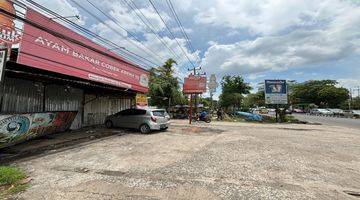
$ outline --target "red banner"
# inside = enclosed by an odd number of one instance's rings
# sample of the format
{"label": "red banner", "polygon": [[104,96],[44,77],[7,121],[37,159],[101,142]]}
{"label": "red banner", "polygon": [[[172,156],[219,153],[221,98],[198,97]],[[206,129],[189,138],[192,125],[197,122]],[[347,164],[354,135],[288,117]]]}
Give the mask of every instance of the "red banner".
{"label": "red banner", "polygon": [[[22,40],[20,44],[18,59],[18,63],[41,69],[103,83],[144,93],[148,93],[148,71],[144,70],[113,53],[83,36],[31,9],[27,9],[26,19],[34,23],[51,31],[46,31],[39,27],[36,27],[27,23],[24,24]],[[61,33],[62,38],[48,32]],[[71,40],[63,38],[72,38]]]}
{"label": "red banner", "polygon": [[183,92],[187,94],[203,93],[206,92],[206,77],[204,76],[200,76],[188,75],[190,76],[184,79]]}

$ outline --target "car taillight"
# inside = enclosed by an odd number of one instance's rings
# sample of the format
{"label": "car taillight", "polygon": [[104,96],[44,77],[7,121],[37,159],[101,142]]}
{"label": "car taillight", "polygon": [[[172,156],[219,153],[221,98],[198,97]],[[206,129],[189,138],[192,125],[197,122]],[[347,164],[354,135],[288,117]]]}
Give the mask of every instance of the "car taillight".
{"label": "car taillight", "polygon": [[151,121],[156,122],[156,117],[152,116],[151,117]]}

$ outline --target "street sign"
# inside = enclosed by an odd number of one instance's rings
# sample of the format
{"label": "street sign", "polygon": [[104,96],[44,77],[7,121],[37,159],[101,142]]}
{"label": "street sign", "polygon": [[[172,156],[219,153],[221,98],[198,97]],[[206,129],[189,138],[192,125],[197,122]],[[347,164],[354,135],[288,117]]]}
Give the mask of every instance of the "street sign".
{"label": "street sign", "polygon": [[183,92],[186,94],[201,94],[205,92],[206,92],[206,76],[199,75],[193,76],[195,75],[189,75],[188,77],[184,79]]}
{"label": "street sign", "polygon": [[265,103],[268,104],[288,104],[287,89],[287,87],[286,80],[265,80]]}
{"label": "street sign", "polygon": [[211,74],[210,79],[208,86],[209,89],[211,93],[215,93],[216,91],[216,89],[218,85],[218,83],[217,83],[215,74]]}
{"label": "street sign", "polygon": [[4,76],[5,67],[7,56],[7,49],[0,49],[0,83],[3,82]]}

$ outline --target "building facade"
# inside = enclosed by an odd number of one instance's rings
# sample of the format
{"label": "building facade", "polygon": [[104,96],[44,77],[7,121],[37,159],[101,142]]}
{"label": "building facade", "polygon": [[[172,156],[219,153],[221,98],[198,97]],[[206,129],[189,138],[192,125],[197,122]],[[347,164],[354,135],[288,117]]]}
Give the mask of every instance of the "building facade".
{"label": "building facade", "polygon": [[[82,127],[102,124],[106,116],[130,107],[135,104],[134,99],[137,93],[143,94],[148,92],[148,80],[149,72],[132,63],[81,35],[28,7],[24,16],[18,17],[13,5],[7,1],[0,4],[0,36],[1,52],[7,52],[1,69],[0,106],[0,148],[5,147],[40,136],[70,129],[78,129]],[[20,23],[22,28],[17,27]]]}

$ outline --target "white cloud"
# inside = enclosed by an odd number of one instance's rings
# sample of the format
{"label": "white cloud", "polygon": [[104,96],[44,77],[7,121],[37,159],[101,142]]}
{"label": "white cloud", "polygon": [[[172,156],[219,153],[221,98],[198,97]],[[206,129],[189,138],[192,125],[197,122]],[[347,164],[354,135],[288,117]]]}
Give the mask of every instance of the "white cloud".
{"label": "white cloud", "polygon": [[[103,37],[108,38],[113,42],[124,47],[128,50],[159,64],[164,62],[167,58],[172,58],[176,60],[179,66],[183,65],[189,61],[184,57],[183,49],[191,60],[195,61],[198,56],[199,52],[191,52],[187,47],[187,41],[183,38],[179,38],[173,39],[166,36],[160,36],[166,45],[175,52],[176,56],[153,34],[149,31],[145,25],[138,18],[135,13],[126,6],[114,1],[107,0],[103,2],[101,9],[108,13],[117,20],[118,23],[128,31],[120,28],[118,24],[111,20],[107,20],[93,24],[92,23],[91,30]],[[157,14],[147,5],[138,4],[141,11],[155,28],[157,32],[165,31],[165,26]],[[160,11],[161,15],[167,23],[170,18],[166,13]],[[177,70],[177,73],[180,77],[180,70]],[[191,32],[191,29],[186,29],[187,32]],[[182,48],[182,49],[178,46],[177,40]],[[131,36],[127,31],[131,32],[133,36]],[[134,34],[137,39],[133,38]]]}
{"label": "white cloud", "polygon": [[[77,8],[73,6],[66,0],[58,0],[54,1],[44,0],[35,0],[35,2],[36,2],[47,8],[61,15],[62,16],[73,16],[78,15],[80,18],[80,20],[76,18],[70,18],[68,19],[80,25],[84,25],[86,19],[82,16]],[[57,20],[58,22],[63,23],[61,20]],[[47,16],[52,17],[54,16],[49,16],[49,15]]]}
{"label": "white cloud", "polygon": [[[172,28],[172,32],[177,32],[181,33],[181,29],[178,27],[174,27],[176,28]],[[190,28],[184,28],[184,31],[188,34],[193,32],[194,31]]]}
{"label": "white cloud", "polygon": [[[191,61],[195,61],[199,56],[199,51],[192,52],[187,48],[185,39],[181,38],[172,39],[168,37],[162,37],[162,39],[167,45],[170,49],[172,49],[179,58],[175,57],[170,50],[165,47],[161,41],[157,39],[155,35],[147,33],[143,35],[144,39],[140,42],[130,37],[128,37],[125,31],[119,32],[122,34],[118,34],[102,23],[94,25],[92,29],[98,33],[101,36],[105,38],[111,38],[112,42],[120,46],[124,47],[128,50],[148,59],[158,64],[165,62],[167,59],[172,58],[176,60],[178,64],[176,67],[184,67],[183,65],[188,62],[187,58],[184,55],[182,49],[185,51]],[[182,78],[183,77],[178,68],[177,71],[177,75]],[[179,42],[180,46],[177,44],[176,40]],[[112,28],[119,29],[114,27]]]}
{"label": "white cloud", "polygon": [[353,97],[354,97],[358,95],[357,88],[360,87],[360,79],[353,79],[349,78],[351,79],[338,79],[337,82],[338,80],[338,85],[342,87],[347,88],[349,91],[350,89]]}
{"label": "white cloud", "polygon": [[[359,53],[360,45],[359,41],[360,37],[360,9],[343,1],[342,7],[338,7],[334,12],[327,15],[333,15],[326,19],[327,23],[311,27],[301,27],[293,28],[286,33],[271,36],[269,35],[260,36],[253,40],[248,40],[226,45],[214,44],[205,52],[205,56],[202,61],[203,66],[211,73],[216,72],[222,74],[236,74],[241,73],[245,74],[258,73],[268,71],[283,71],[293,67],[302,66],[306,66],[343,59],[351,55],[355,55]],[[340,2],[335,5],[339,6]]]}
{"label": "white cloud", "polygon": [[253,80],[252,81],[257,79],[265,77],[265,75],[263,74],[251,74],[247,77],[249,80]]}
{"label": "white cloud", "polygon": [[[141,13],[144,15],[154,28],[156,32],[160,32],[160,31],[164,30],[165,26],[157,14],[149,4],[145,7],[141,7],[141,4],[136,6],[140,9],[135,11],[130,9],[128,6],[123,4],[122,2],[109,0],[102,1],[102,10],[106,10],[107,13],[112,17],[117,20],[118,23],[127,30],[130,31],[140,32],[149,31],[146,25],[145,26],[138,16],[139,14],[141,17]],[[160,11],[160,14],[166,23],[170,18],[165,12]],[[108,21],[110,20],[105,20]]]}
{"label": "white cloud", "polygon": [[311,27],[319,24],[326,23],[329,18],[342,14],[344,9],[348,7],[356,7],[355,3],[350,1],[328,0],[264,0],[245,0],[241,1],[235,0],[212,0],[208,7],[203,9],[193,18],[197,23],[204,24],[209,24],[219,26],[224,26],[232,28],[245,28],[250,30],[250,32],[264,34],[273,34],[285,30],[290,27]]}

